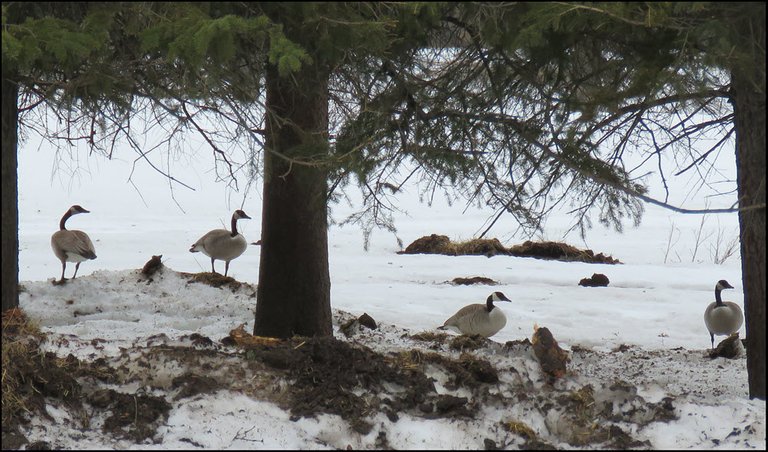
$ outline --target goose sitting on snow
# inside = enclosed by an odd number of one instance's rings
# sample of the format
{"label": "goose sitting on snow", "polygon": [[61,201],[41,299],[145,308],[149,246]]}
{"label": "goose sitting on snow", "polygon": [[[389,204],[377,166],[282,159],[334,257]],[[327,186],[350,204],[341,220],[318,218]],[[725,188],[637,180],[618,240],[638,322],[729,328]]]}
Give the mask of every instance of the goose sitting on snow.
{"label": "goose sitting on snow", "polygon": [[79,266],[82,261],[94,259],[97,257],[95,253],[94,245],[89,237],[85,232],[78,230],[67,230],[65,226],[68,219],[73,215],[91,212],[78,205],[72,205],[66,212],[60,220],[60,230],[55,232],[51,238],[51,244],[53,251],[56,256],[62,263],[62,270],[61,279],[57,282],[62,283],[65,281],[64,275],[66,266],[66,262],[76,262],[76,267],[72,279],[75,279]]}
{"label": "goose sitting on snow", "polygon": [[512,302],[503,293],[497,291],[488,296],[485,304],[471,304],[462,308],[447,320],[439,329],[450,329],[466,335],[480,335],[486,337],[491,337],[504,327],[506,323],[506,318],[503,312],[492,303],[500,301]]}
{"label": "goose sitting on snow", "polygon": [[243,235],[238,233],[237,228],[237,219],[251,219],[243,210],[238,209],[233,213],[231,221],[231,231],[224,229],[218,229],[212,230],[205,234],[191,246],[190,252],[201,252],[211,258],[212,270],[215,274],[214,259],[225,260],[225,272],[224,276],[227,276],[230,261],[240,256],[246,249],[248,244]]}
{"label": "goose sitting on snow", "polygon": [[732,289],[733,287],[725,280],[719,280],[715,287],[715,302],[710,303],[707,307],[704,314],[704,318],[706,326],[710,333],[712,349],[714,346],[714,335],[729,335],[738,331],[742,324],[744,319],[742,310],[738,304],[730,301],[723,302],[721,298],[721,291],[724,289]]}

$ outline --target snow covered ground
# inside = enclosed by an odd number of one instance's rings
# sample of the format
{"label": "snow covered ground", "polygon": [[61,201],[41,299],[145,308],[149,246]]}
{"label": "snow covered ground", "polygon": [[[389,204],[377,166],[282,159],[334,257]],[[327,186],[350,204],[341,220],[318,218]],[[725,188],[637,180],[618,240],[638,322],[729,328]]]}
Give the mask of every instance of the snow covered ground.
{"label": "snow covered ground", "polygon": [[[501,306],[509,320],[490,344],[473,351],[499,369],[499,382],[485,393],[492,400],[484,406],[472,391],[448,388],[437,370],[426,368],[436,380],[437,393],[466,397],[478,405],[475,416],[431,418],[403,412],[395,422],[380,413],[370,415],[371,430],[363,435],[335,414],[295,419],[281,405],[232,388],[175,400],[170,396],[167,381],[183,373],[176,360],[154,362],[153,373],[112,389],[122,392],[144,391],[167,398],[173,408],[152,439],[137,444],[101,433],[98,418],[85,430],[63,407],[49,405],[50,419],[36,418],[25,433],[30,441],[44,441],[57,448],[257,448],[406,448],[467,449],[484,447],[489,437],[498,447],[525,448],[522,436],[501,428],[513,421],[528,425],[542,441],[559,448],[579,448],[557,425],[568,416],[526,399],[512,406],[502,403],[524,386],[531,396],[575,393],[591,384],[598,402],[613,404],[615,422],[637,442],[622,445],[633,448],[765,449],[765,402],[748,399],[745,359],[708,359],[709,337],[702,318],[717,281],[726,278],[736,289],[724,292],[724,299],[743,304],[739,252],[721,264],[713,263],[715,250],[739,235],[736,215],[686,216],[648,205],[641,227],[627,227],[623,234],[596,226],[583,241],[575,234],[562,237],[571,220],[565,212],[550,218],[543,239],[561,241],[618,258],[624,265],[604,265],[508,257],[400,255],[396,237],[387,231],[374,231],[368,252],[363,249],[363,234],[352,226],[329,228],[329,240],[335,337],[385,353],[422,348],[458,357],[445,343],[429,344],[412,339],[415,334],[432,331],[462,306],[482,301],[495,289],[504,292],[513,302]],[[233,209],[242,208],[254,219],[237,223],[250,243],[259,239],[261,202],[258,186],[247,192],[231,193],[209,173],[213,163],[204,151],[190,152],[189,162],[177,162],[177,175],[197,191],[175,188],[172,197],[165,179],[143,166],[129,183],[130,162],[74,154],[79,168],[69,171],[54,159],[50,146],[27,143],[20,153],[20,254],[21,306],[50,336],[44,347],[63,357],[71,353],[83,360],[102,358],[127,365],[149,359],[152,344],[191,346],[188,339],[195,332],[217,343],[241,323],[251,332],[255,299],[250,285],[235,291],[191,282],[181,274],[210,271],[208,258],[188,252],[189,246],[206,231],[228,225]],[[405,245],[422,236],[437,233],[458,241],[473,238],[491,213],[438,199],[430,206],[418,202],[418,186],[409,186],[401,196],[402,213],[395,215],[398,236]],[[62,270],[50,247],[50,238],[65,210],[76,203],[92,212],[69,219],[68,228],[86,230],[95,243],[97,260],[82,263],[76,280],[59,287],[50,283]],[[503,347],[504,343],[531,338],[534,325],[546,327],[572,356],[568,375],[553,388],[547,385],[529,347]],[[259,246],[252,246],[230,265],[229,276],[254,286],[258,281]],[[376,331],[362,330],[349,339],[338,331],[341,323],[366,312],[380,325]],[[626,413],[659,408],[669,396],[674,419],[638,421]],[[160,254],[167,269],[149,284],[137,272],[152,255]],[[512,236],[513,220],[504,218],[490,232],[508,247],[528,239]],[[495,286],[458,286],[447,283],[455,277],[485,276],[500,283]],[[594,273],[603,273],[611,279],[608,288],[584,288],[576,283]],[[332,217],[340,222],[353,208],[340,204],[332,209]],[[224,361],[237,357],[236,349],[215,346]],[[685,201],[688,207],[704,207],[704,195]],[[634,389],[616,389],[618,380]]]}

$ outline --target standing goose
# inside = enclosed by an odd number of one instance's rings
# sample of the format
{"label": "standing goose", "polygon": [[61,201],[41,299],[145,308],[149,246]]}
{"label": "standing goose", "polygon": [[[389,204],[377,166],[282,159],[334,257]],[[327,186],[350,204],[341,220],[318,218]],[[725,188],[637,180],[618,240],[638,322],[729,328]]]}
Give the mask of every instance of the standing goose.
{"label": "standing goose", "polygon": [[471,304],[462,308],[447,320],[445,322],[443,326],[437,329],[451,329],[465,335],[481,335],[487,338],[492,336],[504,327],[506,323],[506,318],[503,312],[497,307],[493,305],[494,301],[501,301],[512,302],[502,293],[497,291],[488,296],[485,304]]}
{"label": "standing goose", "polygon": [[231,225],[232,231],[224,229],[215,229],[210,231],[204,235],[191,246],[190,252],[201,252],[211,258],[212,270],[215,274],[214,259],[225,260],[225,272],[224,276],[227,276],[230,261],[241,255],[246,249],[248,245],[243,235],[237,232],[237,219],[251,219],[243,210],[238,209],[232,214]]}
{"label": "standing goose", "polygon": [[66,262],[76,262],[76,267],[72,279],[75,279],[79,266],[82,261],[94,259],[97,257],[95,253],[94,245],[89,237],[85,232],[78,230],[67,230],[65,226],[66,221],[73,215],[90,212],[79,205],[73,205],[67,211],[60,220],[60,230],[55,232],[51,238],[51,244],[53,251],[56,256],[62,263],[62,270],[61,279],[57,282],[62,284],[65,280],[64,275],[66,266]]}
{"label": "standing goose", "polygon": [[714,346],[714,335],[729,335],[738,331],[742,324],[744,319],[742,311],[739,305],[730,301],[723,302],[721,298],[721,291],[724,289],[732,289],[733,287],[725,280],[719,280],[715,287],[715,297],[716,301],[709,304],[706,309],[704,315],[704,319],[706,326],[710,333],[712,349]]}

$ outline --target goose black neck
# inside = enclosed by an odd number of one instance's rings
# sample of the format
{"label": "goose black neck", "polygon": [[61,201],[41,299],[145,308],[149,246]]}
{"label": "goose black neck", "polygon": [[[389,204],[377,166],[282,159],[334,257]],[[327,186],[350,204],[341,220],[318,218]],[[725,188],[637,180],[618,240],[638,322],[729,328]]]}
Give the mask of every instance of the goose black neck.
{"label": "goose black neck", "polygon": [[238,234],[237,227],[237,217],[234,215],[233,214],[231,221],[231,230],[232,228],[231,236],[234,237]]}
{"label": "goose black neck", "polygon": [[66,230],[65,224],[72,214],[71,211],[68,210],[63,216],[60,221],[60,230]]}
{"label": "goose black neck", "polygon": [[486,308],[487,312],[491,312],[494,308],[493,300],[492,297],[489,296],[486,303]]}
{"label": "goose black neck", "polygon": [[715,292],[716,304],[717,306],[721,306],[724,305],[721,298],[721,289],[718,287],[716,287]]}

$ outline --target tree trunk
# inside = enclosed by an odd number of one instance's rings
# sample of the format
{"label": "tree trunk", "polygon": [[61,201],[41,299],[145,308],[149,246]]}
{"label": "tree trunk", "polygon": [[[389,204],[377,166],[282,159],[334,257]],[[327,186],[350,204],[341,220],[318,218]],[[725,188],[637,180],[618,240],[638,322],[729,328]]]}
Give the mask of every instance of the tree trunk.
{"label": "tree trunk", "polygon": [[306,160],[312,158],[322,158],[328,155],[328,73],[315,66],[304,65],[299,71],[286,77],[280,77],[275,66],[268,67],[266,78],[266,144],[263,195],[261,254],[254,335],[285,338],[295,335],[308,336],[326,336],[332,334],[327,236],[327,171],[319,166],[306,166],[286,159]]}
{"label": "tree trunk", "polygon": [[762,14],[752,15],[736,24],[741,35],[742,50],[752,50],[755,57],[745,64],[742,60],[731,72],[732,95],[735,115],[737,174],[739,206],[748,209],[739,211],[743,286],[746,323],[746,344],[749,391],[750,398],[766,398],[766,247],[766,118],[765,63],[765,10]]}
{"label": "tree trunk", "polygon": [[0,180],[2,201],[1,205],[2,237],[1,244],[2,264],[1,278],[2,288],[2,311],[18,306],[18,227],[17,150],[18,140],[17,129],[18,109],[17,105],[18,97],[18,86],[13,75],[8,73],[4,69],[2,77],[2,158]]}

